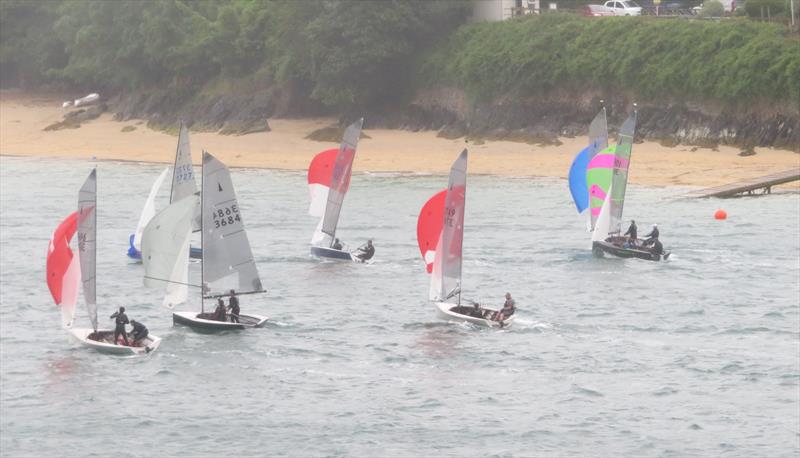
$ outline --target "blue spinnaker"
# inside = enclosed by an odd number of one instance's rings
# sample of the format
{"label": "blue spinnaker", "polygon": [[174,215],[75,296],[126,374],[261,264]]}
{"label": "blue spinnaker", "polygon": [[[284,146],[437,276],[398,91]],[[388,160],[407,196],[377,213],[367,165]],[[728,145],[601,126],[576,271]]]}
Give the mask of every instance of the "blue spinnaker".
{"label": "blue spinnaker", "polygon": [[569,188],[577,209],[578,213],[582,213],[589,205],[589,194],[586,182],[586,175],[589,162],[593,156],[594,148],[590,145],[583,149],[575,158],[570,168],[569,175]]}

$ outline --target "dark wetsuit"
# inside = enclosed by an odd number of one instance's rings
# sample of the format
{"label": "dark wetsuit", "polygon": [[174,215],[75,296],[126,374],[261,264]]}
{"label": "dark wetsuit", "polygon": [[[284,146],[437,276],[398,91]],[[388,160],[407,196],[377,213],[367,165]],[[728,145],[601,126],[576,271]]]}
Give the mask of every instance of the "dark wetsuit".
{"label": "dark wetsuit", "polygon": [[240,308],[238,299],[235,295],[231,295],[229,302],[230,316],[231,322],[239,323]]}
{"label": "dark wetsuit", "polygon": [[365,246],[367,247],[359,248],[360,254],[359,252],[356,256],[363,261],[369,260],[370,259],[374,256],[375,250],[374,246],[370,245]]}
{"label": "dark wetsuit", "polygon": [[629,227],[627,231],[624,235],[630,235],[630,239],[633,243],[637,238],[637,235],[638,229],[635,223],[632,223]]}
{"label": "dark wetsuit", "polygon": [[143,340],[145,338],[150,334],[146,326],[139,322],[132,323],[133,329],[133,333],[132,331],[134,342]]}
{"label": "dark wetsuit", "polygon": [[655,239],[653,243],[653,248],[652,246],[651,252],[654,254],[659,255],[663,254],[663,246],[659,240]]}
{"label": "dark wetsuit", "polygon": [[124,312],[118,312],[113,313],[110,318],[115,318],[114,344],[117,344],[118,335],[122,335],[125,345],[129,345],[125,329],[125,325],[129,323],[128,318]]}
{"label": "dark wetsuit", "polygon": [[218,305],[215,310],[214,315],[215,319],[218,321],[227,321],[226,318],[226,309],[224,305],[225,304],[218,304]]}
{"label": "dark wetsuit", "polygon": [[343,246],[339,241],[335,241],[333,245],[332,246],[333,249],[338,250],[342,250]]}
{"label": "dark wetsuit", "polygon": [[659,231],[657,227],[654,227],[651,232],[645,235],[645,237],[649,237],[644,241],[643,246],[648,246],[654,243],[659,237]]}

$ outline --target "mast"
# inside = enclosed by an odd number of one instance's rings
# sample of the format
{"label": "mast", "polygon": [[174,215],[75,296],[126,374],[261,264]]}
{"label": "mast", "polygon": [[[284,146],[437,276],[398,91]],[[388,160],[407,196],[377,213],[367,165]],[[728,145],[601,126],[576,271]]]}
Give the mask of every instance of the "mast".
{"label": "mast", "polygon": [[[204,219],[203,214],[204,182],[205,156],[206,152],[203,149],[201,163],[201,181],[200,198],[201,204],[200,204],[201,248],[202,250],[204,247]],[[205,293],[204,272],[205,264],[204,259],[205,251],[200,259],[201,269],[201,313],[204,313],[204,299]]]}

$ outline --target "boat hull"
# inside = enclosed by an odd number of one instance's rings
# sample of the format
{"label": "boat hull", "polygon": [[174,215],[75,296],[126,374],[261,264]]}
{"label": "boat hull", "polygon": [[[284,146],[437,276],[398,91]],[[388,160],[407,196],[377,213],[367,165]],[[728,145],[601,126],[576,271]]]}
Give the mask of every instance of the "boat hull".
{"label": "boat hull", "polygon": [[202,314],[195,312],[173,312],[173,324],[187,326],[200,331],[216,332],[230,330],[241,330],[249,328],[255,328],[264,326],[268,318],[263,316],[250,314],[239,314],[240,323],[235,323],[228,321],[224,322],[210,319],[207,317],[201,318],[200,315],[211,315],[209,314]]}
{"label": "boat hull", "polygon": [[337,250],[332,248],[312,246],[311,249],[311,255],[321,259],[331,260],[350,261],[355,261],[359,262],[360,261],[356,258],[349,252],[341,250]]}
{"label": "boat hull", "polygon": [[[459,307],[451,303],[443,302],[436,302],[435,304],[439,317],[445,320],[452,321],[465,321],[475,325],[493,328],[507,328],[511,326],[515,320],[516,314],[501,322],[485,318],[481,318],[460,313],[456,311]],[[482,310],[492,313],[497,312],[496,310],[482,308]],[[465,311],[469,307],[461,306]]]}
{"label": "boat hull", "polygon": [[607,254],[622,258],[636,258],[646,260],[655,261],[666,260],[670,255],[670,251],[663,254],[657,254],[653,253],[649,250],[642,248],[625,248],[606,241],[595,241],[593,244],[592,251],[595,256],[602,257]]}
{"label": "boat hull", "polygon": [[[129,346],[114,344],[110,342],[113,338],[114,330],[97,330],[99,334],[107,339],[103,341],[100,341],[88,338],[94,333],[93,329],[76,328],[70,330],[70,334],[79,342],[84,346],[102,353],[124,356],[131,356],[144,355],[155,351],[159,346],[161,342],[161,338],[151,334],[141,341],[141,346]],[[129,341],[133,341],[131,334],[128,334]]]}

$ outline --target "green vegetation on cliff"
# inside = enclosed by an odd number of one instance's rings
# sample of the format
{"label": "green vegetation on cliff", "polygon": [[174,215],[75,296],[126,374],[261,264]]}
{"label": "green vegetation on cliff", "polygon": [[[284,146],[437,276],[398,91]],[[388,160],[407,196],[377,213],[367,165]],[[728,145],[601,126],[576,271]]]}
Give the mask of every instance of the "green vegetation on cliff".
{"label": "green vegetation on cliff", "polygon": [[475,98],[481,99],[512,94],[523,95],[539,94],[554,90],[575,91],[598,89],[627,93],[635,97],[743,103],[755,101],[800,101],[800,41],[780,26],[743,20],[711,21],[655,20],[644,18],[583,18],[565,14],[552,14],[497,23],[483,23],[462,27],[443,44],[426,57],[423,67],[426,83],[432,85],[449,85],[463,88]]}
{"label": "green vegetation on cliff", "polygon": [[569,14],[548,14],[501,22],[464,25],[472,3],[458,0],[393,0],[370,2],[355,0],[158,0],[136,1],[80,0],[1,0],[0,5],[0,81],[3,85],[36,88],[47,84],[86,90],[168,93],[171,103],[181,103],[193,97],[229,91],[290,94],[291,101],[329,107],[332,112],[402,107],[416,88],[451,85],[465,90],[477,100],[506,96],[531,96],[559,91],[609,90],[643,100],[660,98],[741,104],[778,101],[800,103],[800,41],[780,26],[740,19],[720,21],[656,20],[649,18],[587,18]]}

